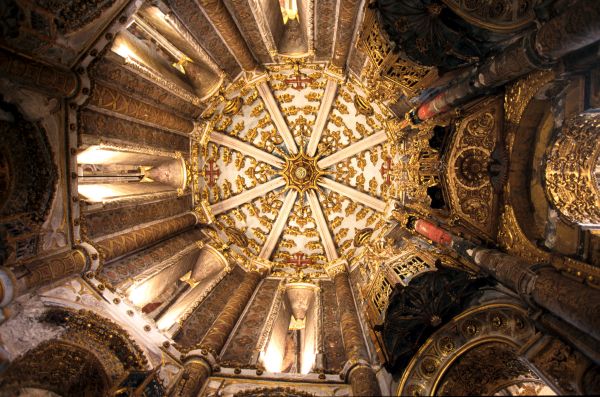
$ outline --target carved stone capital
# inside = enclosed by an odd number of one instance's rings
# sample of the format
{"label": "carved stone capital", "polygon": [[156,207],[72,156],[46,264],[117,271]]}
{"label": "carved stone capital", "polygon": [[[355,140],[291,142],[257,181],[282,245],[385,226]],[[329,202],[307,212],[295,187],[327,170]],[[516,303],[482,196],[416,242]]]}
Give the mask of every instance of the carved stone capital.
{"label": "carved stone capital", "polygon": [[254,257],[247,260],[245,267],[246,271],[251,272],[255,272],[259,273],[264,276],[265,276],[271,271],[273,264],[269,261],[265,259],[258,257]]}
{"label": "carved stone capital", "polygon": [[211,209],[210,205],[207,200],[203,200],[194,208],[194,214],[197,219],[197,223],[208,224],[212,224],[215,219]]}
{"label": "carved stone capital", "polygon": [[325,266],[325,270],[327,273],[329,277],[333,278],[339,274],[344,272],[347,273],[348,271],[348,263],[345,259],[339,258],[336,260],[332,261]]}

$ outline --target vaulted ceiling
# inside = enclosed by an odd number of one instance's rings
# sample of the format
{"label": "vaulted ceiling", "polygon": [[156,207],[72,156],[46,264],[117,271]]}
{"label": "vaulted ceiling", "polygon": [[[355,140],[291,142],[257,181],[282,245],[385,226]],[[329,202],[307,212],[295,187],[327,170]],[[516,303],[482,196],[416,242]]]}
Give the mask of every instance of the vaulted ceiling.
{"label": "vaulted ceiling", "polygon": [[327,74],[324,64],[290,62],[286,64],[270,66],[266,75],[253,82],[239,81],[214,101],[204,113],[207,135],[200,156],[201,175],[200,184],[201,199],[207,202],[223,238],[235,242],[237,251],[247,257],[274,261],[277,269],[292,271],[300,267],[309,273],[321,272],[326,264],[339,259],[351,260],[357,252],[353,242],[357,231],[367,228],[381,228],[385,222],[381,216],[390,193],[390,162],[396,151],[387,143],[386,122],[393,115],[381,103],[368,101],[364,89],[358,81],[341,81]]}
{"label": "vaulted ceiling", "polygon": [[[256,261],[268,264],[277,273],[294,273],[300,269],[314,277],[325,276],[327,266],[344,260],[350,263],[365,250],[354,242],[356,235],[375,230],[381,233],[386,222],[383,212],[394,203],[389,199],[403,196],[400,180],[414,178],[405,172],[418,161],[419,150],[410,152],[388,141],[390,123],[400,122],[386,105],[387,99],[376,88],[365,83],[363,69],[366,57],[357,45],[364,2],[342,0],[338,1],[216,0],[170,0],[142,6],[125,32],[121,32],[112,50],[130,62],[159,71],[203,108],[195,134],[201,143],[195,161],[201,173],[194,187],[196,200],[211,215],[214,237],[230,244],[232,254],[241,262]],[[392,170],[392,164],[405,164],[403,175]]]}

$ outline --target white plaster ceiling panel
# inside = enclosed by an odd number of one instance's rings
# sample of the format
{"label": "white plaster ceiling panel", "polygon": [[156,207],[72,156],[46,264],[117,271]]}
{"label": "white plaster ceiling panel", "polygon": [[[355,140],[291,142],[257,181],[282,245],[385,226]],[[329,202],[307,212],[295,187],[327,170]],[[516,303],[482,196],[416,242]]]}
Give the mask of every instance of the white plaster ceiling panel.
{"label": "white plaster ceiling panel", "polygon": [[374,197],[385,200],[389,199],[389,194],[392,178],[392,155],[389,147],[392,145],[386,144],[384,145],[377,145],[358,154],[337,163],[331,170],[330,174],[332,178],[340,182],[353,187]]}
{"label": "white plaster ceiling panel", "polygon": [[307,64],[300,66],[296,70],[285,66],[281,67],[275,66],[270,74],[269,85],[279,105],[280,110],[284,117],[297,145],[301,145],[309,139],[317,116],[327,80],[323,73],[322,66],[317,64]]}
{"label": "white plaster ceiling panel", "polygon": [[[324,155],[330,154],[375,133],[375,132],[384,130],[384,121],[390,115],[388,110],[376,103],[367,100],[367,96],[363,90],[355,83],[350,82],[345,85],[340,87],[321,140],[320,152]],[[367,106],[356,107],[357,97],[362,99],[358,102]]]}
{"label": "white plaster ceiling panel", "polygon": [[259,184],[264,183],[271,179],[275,176],[275,169],[266,163],[259,161],[252,157],[244,155],[235,149],[209,142],[208,145],[207,155],[203,164],[203,169],[202,178],[204,183],[203,188],[207,191],[209,204],[212,204],[235,196],[246,190],[256,187]]}
{"label": "white plaster ceiling panel", "polygon": [[222,230],[228,227],[234,227],[245,235],[248,240],[247,247],[240,247],[239,252],[248,257],[249,255],[258,256],[261,248],[265,242],[275,221],[280,209],[283,204],[283,189],[277,189],[279,190],[271,191],[260,197],[224,213],[216,216],[216,224]]}
{"label": "white plaster ceiling panel", "polygon": [[352,259],[357,253],[353,243],[356,232],[365,228],[371,228],[376,229],[381,227],[386,223],[381,218],[379,213],[368,207],[351,200],[335,192],[325,190],[319,193],[319,198],[321,202],[335,240],[340,256]]}

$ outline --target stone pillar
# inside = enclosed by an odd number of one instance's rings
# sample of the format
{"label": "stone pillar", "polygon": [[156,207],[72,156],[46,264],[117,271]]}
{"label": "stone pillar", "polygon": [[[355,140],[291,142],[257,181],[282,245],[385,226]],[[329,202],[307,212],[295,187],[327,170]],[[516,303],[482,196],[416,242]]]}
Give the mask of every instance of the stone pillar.
{"label": "stone pillar", "polygon": [[346,357],[348,361],[346,366],[351,366],[347,376],[352,388],[352,394],[355,396],[368,396],[381,395],[381,391],[374,371],[368,363],[369,358],[367,348],[364,339],[350,284],[349,276],[344,261],[336,265],[337,267],[328,269],[328,273],[334,273],[334,282],[339,310],[340,316],[340,323]]}
{"label": "stone pillar", "polygon": [[193,121],[179,116],[169,111],[164,110],[129,96],[126,93],[104,85],[96,83],[90,96],[89,105],[96,108],[104,110],[109,114],[117,114],[145,122],[149,123],[160,128],[182,132],[187,134],[192,132],[194,128]]}
{"label": "stone pillar", "polygon": [[355,24],[355,21],[361,1],[355,0],[340,0],[340,6],[337,27],[337,34],[333,52],[332,63],[336,67],[344,69],[346,64],[353,36]]}
{"label": "stone pillar", "polygon": [[0,76],[10,79],[13,82],[17,82],[37,89],[41,89],[54,96],[69,97],[74,97],[79,88],[79,81],[76,75],[72,72],[51,67],[45,65],[32,60],[21,57],[0,49]]}
{"label": "stone pillar", "polygon": [[233,19],[222,0],[198,0],[198,2],[216,29],[222,37],[226,38],[227,44],[236,59],[244,71],[253,71],[258,69],[258,65]]}
{"label": "stone pillar", "polygon": [[537,31],[519,40],[499,54],[489,59],[477,69],[472,77],[456,83],[432,99],[422,104],[413,117],[418,121],[423,121],[445,112],[458,105],[465,102],[488,89],[499,86],[516,78],[541,67],[546,67],[567,54],[598,41],[600,36],[600,2],[593,0],[581,0],[561,14],[546,23]]}
{"label": "stone pillar", "polygon": [[211,328],[201,342],[201,347],[208,350],[215,356],[219,354],[241,315],[264,274],[258,271],[250,271],[246,273],[242,282],[232,294],[222,311],[214,322]]}
{"label": "stone pillar", "polygon": [[188,213],[145,227],[105,239],[97,242],[98,250],[104,260],[105,264],[115,259],[133,251],[150,245],[157,242],[162,239],[173,235],[196,224],[197,218],[193,213]]}
{"label": "stone pillar", "polygon": [[518,258],[495,250],[477,247],[467,250],[468,255],[483,269],[496,279],[525,298],[535,303],[581,330],[600,340],[600,291],[566,277],[557,272],[553,267],[547,266],[534,273],[529,266]]}
{"label": "stone pillar", "polygon": [[600,291],[561,275],[554,267],[547,265],[534,272],[527,263],[518,258],[494,249],[482,248],[455,236],[428,222],[424,221],[429,224],[427,228],[414,230],[426,237],[441,235],[449,237],[451,241],[447,243],[447,238],[442,239],[442,245],[455,250],[460,254],[475,262],[478,266],[499,282],[516,292],[525,300],[538,305],[600,341]]}
{"label": "stone pillar", "polygon": [[28,264],[23,265],[28,271],[26,276],[18,280],[16,289],[17,295],[21,295],[26,292],[40,286],[45,285],[62,278],[71,275],[79,274],[83,273],[87,266],[88,262],[83,250],[79,248],[65,252]]}
{"label": "stone pillar", "polygon": [[552,204],[567,221],[586,227],[600,228],[600,113],[589,112],[578,115],[568,120],[547,152],[545,169],[544,173],[546,194]]}
{"label": "stone pillar", "polygon": [[334,278],[334,282],[339,310],[340,316],[340,320],[346,355],[348,360],[368,360],[368,355],[362,332],[358,315],[355,308],[353,295],[351,290],[349,276],[346,270],[338,273]]}
{"label": "stone pillar", "polygon": [[369,365],[358,365],[351,369],[348,376],[350,381],[353,396],[380,396],[381,394],[380,387],[374,371]]}
{"label": "stone pillar", "polygon": [[22,265],[24,276],[18,279],[14,275],[12,271],[8,268],[0,267],[0,309],[2,310],[0,314],[0,324],[6,317],[4,308],[11,303],[13,299],[28,292],[33,289],[61,279],[68,276],[81,274],[88,269],[93,260],[88,257],[85,250],[80,246],[76,249],[64,252],[39,260],[28,263]]}
{"label": "stone pillar", "polygon": [[206,360],[200,357],[193,356],[186,359],[184,365],[184,372],[170,394],[171,397],[193,397],[197,396],[206,381],[212,372],[210,365]]}
{"label": "stone pillar", "polygon": [[589,358],[592,362],[600,363],[600,343],[593,338],[568,323],[549,313],[543,313],[535,319],[536,327],[544,331],[546,334],[555,335],[567,342]]}

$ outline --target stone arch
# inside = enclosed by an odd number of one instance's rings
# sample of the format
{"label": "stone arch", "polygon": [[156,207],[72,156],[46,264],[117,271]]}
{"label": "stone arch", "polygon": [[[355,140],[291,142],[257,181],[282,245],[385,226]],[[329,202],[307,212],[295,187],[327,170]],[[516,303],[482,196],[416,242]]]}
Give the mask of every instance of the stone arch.
{"label": "stone arch", "polygon": [[96,396],[105,395],[111,384],[111,369],[107,367],[93,350],[67,340],[53,339],[42,343],[14,361],[0,379],[1,395],[7,396],[18,394],[21,389],[32,388],[46,390],[62,396]]}
{"label": "stone arch", "polygon": [[[429,337],[419,350],[412,358],[402,376],[397,391],[397,395],[434,395],[440,391],[452,393],[458,390],[452,382],[450,377],[456,370],[453,365],[466,361],[473,361],[474,357],[490,354],[491,351],[500,352],[515,362],[515,367],[498,376],[498,385],[506,387],[520,382],[538,382],[539,378],[522,362],[517,358],[516,351],[535,335],[535,327],[529,319],[525,308],[510,301],[493,301],[467,310],[455,317]],[[470,394],[478,392],[474,390],[469,390]]]}
{"label": "stone arch", "polygon": [[[556,207],[548,190],[548,176],[563,178],[559,183],[564,183],[568,178],[573,179],[573,173],[564,168],[565,175],[555,169],[549,172],[546,164],[557,152],[551,147],[558,137],[564,137],[565,128],[563,124],[569,124],[572,113],[586,107],[585,101],[579,91],[576,77],[571,80],[559,80],[551,71],[537,71],[507,87],[505,99],[505,140],[507,144],[510,165],[507,185],[505,189],[505,201],[514,215],[517,226],[528,240],[540,246],[544,245],[549,250],[566,255],[580,255],[582,225],[571,222],[568,217],[560,216],[560,209]],[[579,158],[573,153],[573,157],[566,164],[572,170],[586,162],[583,158],[591,157],[591,152]],[[560,194],[564,195],[564,188]]]}
{"label": "stone arch", "polygon": [[74,310],[61,307],[50,307],[39,316],[39,322],[56,327],[59,331],[49,339],[44,340],[14,359],[0,377],[0,396],[26,395],[32,390],[53,393],[63,396],[104,396],[131,373],[146,373],[149,368],[147,355],[128,333],[116,323],[89,310]]}
{"label": "stone arch", "polygon": [[60,338],[76,341],[80,341],[84,344],[95,344],[99,346],[106,346],[109,354],[113,356],[122,364],[125,369],[138,370],[143,370],[148,368],[148,360],[145,353],[142,349],[129,334],[126,330],[116,323],[90,310],[82,309],[76,311],[60,307],[50,307],[40,320],[46,323],[65,328],[65,332]]}
{"label": "stone arch", "polygon": [[535,205],[532,199],[532,189],[536,189],[531,183],[533,171],[533,162],[536,146],[535,142],[540,139],[539,128],[543,121],[545,116],[550,110],[550,101],[543,99],[537,99],[533,97],[523,105],[523,111],[519,123],[513,126],[515,133],[510,158],[510,165],[508,174],[509,192],[509,201],[512,206],[519,225],[528,239],[532,241],[541,240],[543,235],[543,229],[536,220],[535,214],[543,209]]}
{"label": "stone arch", "polygon": [[469,306],[470,302],[483,294],[482,288],[487,284],[487,280],[474,278],[466,272],[444,268],[433,272],[425,272],[414,278],[405,286],[397,283],[390,297],[382,325],[375,325],[374,330],[380,333],[386,359],[386,366],[390,372],[396,372],[407,365],[412,356],[416,353],[429,337]]}
{"label": "stone arch", "polygon": [[532,370],[526,363],[519,359],[516,349],[508,343],[497,341],[489,341],[476,346],[466,351],[455,360],[440,378],[436,388],[433,392],[436,395],[494,395],[503,391],[510,394],[521,390],[530,395],[538,395],[543,390],[544,395],[550,391],[545,384]]}

